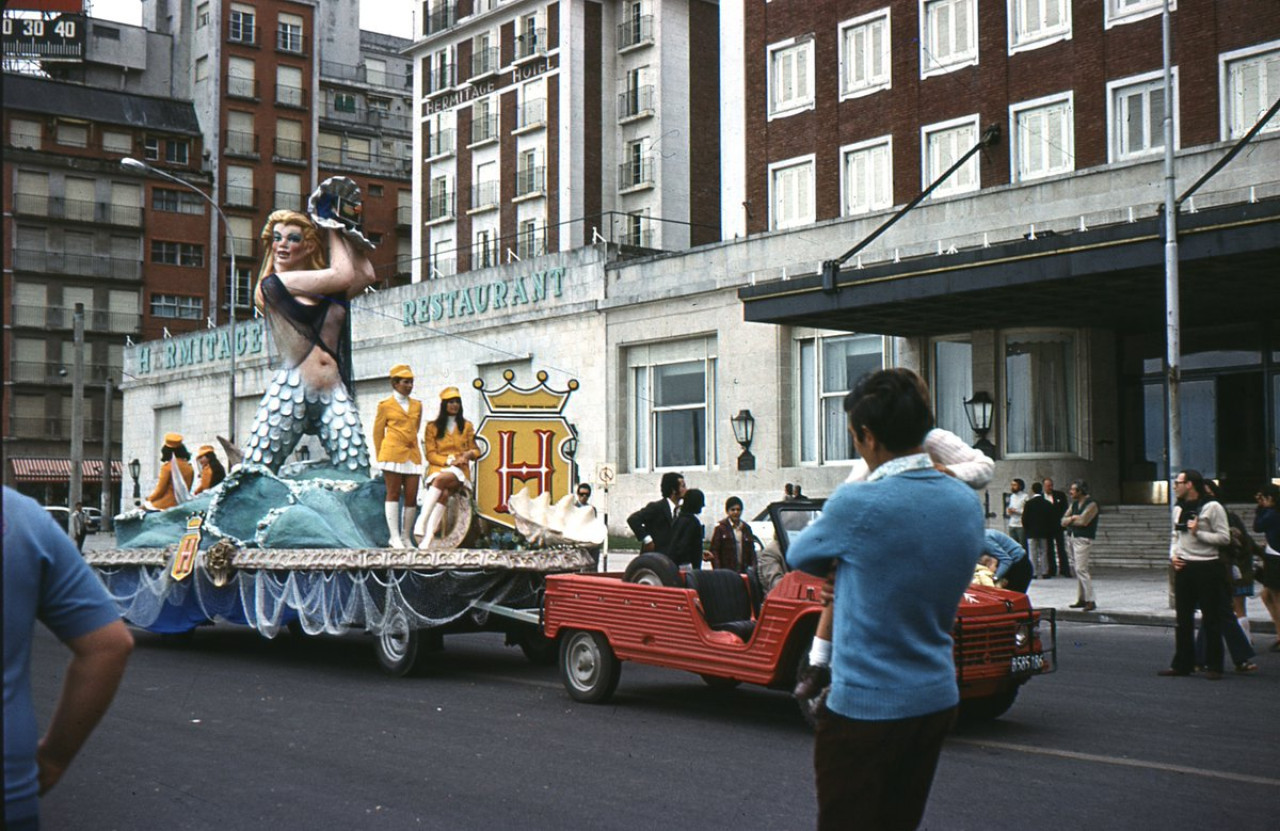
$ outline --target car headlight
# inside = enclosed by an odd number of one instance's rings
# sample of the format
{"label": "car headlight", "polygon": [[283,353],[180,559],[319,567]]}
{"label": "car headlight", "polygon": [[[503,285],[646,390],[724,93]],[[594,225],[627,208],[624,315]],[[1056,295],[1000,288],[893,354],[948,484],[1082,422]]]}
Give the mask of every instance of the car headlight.
{"label": "car headlight", "polygon": [[1037,624],[1033,623],[1023,623],[1016,626],[1014,638],[1015,647],[1019,649],[1024,649],[1029,647],[1034,644],[1037,634]]}

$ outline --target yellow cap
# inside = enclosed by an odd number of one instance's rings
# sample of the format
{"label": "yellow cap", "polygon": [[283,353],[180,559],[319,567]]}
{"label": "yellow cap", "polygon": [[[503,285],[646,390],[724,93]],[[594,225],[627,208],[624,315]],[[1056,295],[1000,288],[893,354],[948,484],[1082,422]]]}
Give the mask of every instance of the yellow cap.
{"label": "yellow cap", "polygon": [[197,457],[202,456],[208,454],[215,454],[214,448],[210,445],[201,445],[197,454]]}
{"label": "yellow cap", "polygon": [[455,386],[450,386],[445,388],[441,391],[440,398],[443,402],[452,399],[460,399],[460,394],[459,389]]}
{"label": "yellow cap", "polygon": [[176,433],[167,433],[164,438],[164,443],[166,447],[172,448],[176,448],[183,444],[184,437],[180,434]]}
{"label": "yellow cap", "polygon": [[389,376],[393,379],[400,378],[414,379],[414,376],[410,367],[406,364],[397,364],[390,368]]}

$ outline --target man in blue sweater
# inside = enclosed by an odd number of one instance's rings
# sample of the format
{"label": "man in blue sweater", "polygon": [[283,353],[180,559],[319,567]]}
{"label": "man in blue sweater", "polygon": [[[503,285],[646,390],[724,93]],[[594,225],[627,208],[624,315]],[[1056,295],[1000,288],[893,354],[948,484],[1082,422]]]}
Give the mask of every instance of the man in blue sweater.
{"label": "man in blue sweater", "polygon": [[936,470],[920,444],[934,422],[923,381],[908,369],[887,369],[865,376],[843,402],[855,448],[871,470],[865,482],[845,484],[827,502],[820,518],[793,542],[786,557],[791,566],[822,577],[835,570],[832,686],[817,727],[814,762],[819,805],[819,828],[916,829],[922,817],[943,741],[953,723],[959,698],[953,662],[951,633],[957,608],[984,545],[983,510],[969,486]]}

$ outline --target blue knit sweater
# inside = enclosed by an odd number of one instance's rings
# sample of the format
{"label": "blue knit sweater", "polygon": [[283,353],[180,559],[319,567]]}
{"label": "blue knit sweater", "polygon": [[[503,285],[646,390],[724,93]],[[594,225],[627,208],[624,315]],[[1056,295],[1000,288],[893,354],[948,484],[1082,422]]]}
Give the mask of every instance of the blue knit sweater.
{"label": "blue knit sweater", "polygon": [[906,471],[874,481],[843,484],[827,502],[819,519],[794,540],[786,556],[791,566],[822,577],[837,563],[832,668],[833,681],[827,707],[849,718],[877,721],[909,718],[935,712],[958,704],[951,634],[956,612],[984,544],[982,509],[971,487],[931,468]]}

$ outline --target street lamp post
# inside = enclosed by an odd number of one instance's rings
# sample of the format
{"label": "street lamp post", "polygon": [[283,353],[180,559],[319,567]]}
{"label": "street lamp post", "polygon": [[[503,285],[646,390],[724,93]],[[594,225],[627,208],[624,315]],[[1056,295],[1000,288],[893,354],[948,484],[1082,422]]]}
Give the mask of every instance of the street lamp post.
{"label": "street lamp post", "polygon": [[[234,238],[231,233],[232,229],[226,217],[214,199],[193,185],[166,172],[133,158],[127,157],[121,160],[122,167],[143,173],[158,176],[188,189],[197,194],[209,204],[226,229],[228,250],[230,258],[230,287],[229,338],[230,344],[228,441],[235,447],[236,423],[236,396],[237,320],[236,316],[237,298],[237,276]],[[212,300],[215,305],[217,301],[216,295]]]}

